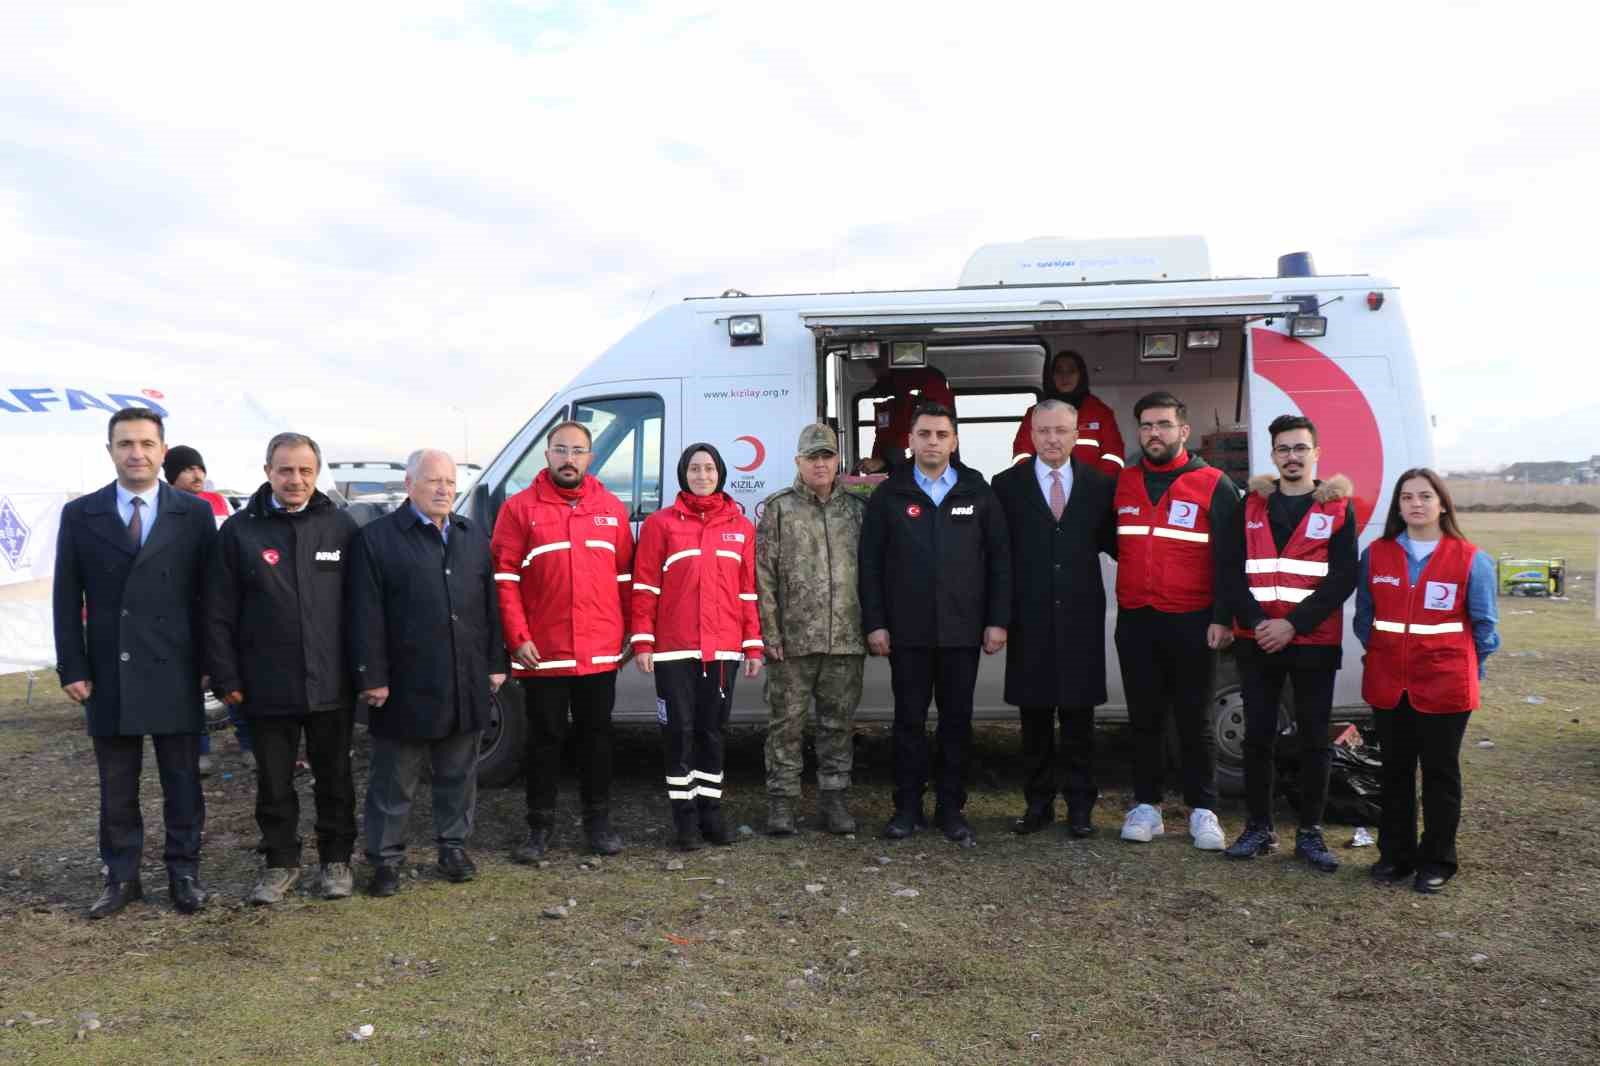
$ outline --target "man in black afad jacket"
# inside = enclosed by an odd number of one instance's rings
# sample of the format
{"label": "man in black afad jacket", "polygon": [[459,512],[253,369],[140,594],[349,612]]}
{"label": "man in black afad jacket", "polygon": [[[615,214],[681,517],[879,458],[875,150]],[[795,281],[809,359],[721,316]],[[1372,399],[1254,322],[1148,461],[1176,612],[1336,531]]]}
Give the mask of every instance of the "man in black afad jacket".
{"label": "man in black afad jacket", "polygon": [[247,506],[224,522],[205,594],[211,684],[221,700],[242,709],[251,722],[257,762],[256,816],[266,865],[248,900],[255,905],[277,904],[299,881],[302,871],[298,797],[293,778],[302,733],[314,776],[319,873],[316,889],[326,899],[346,898],[352,893],[351,859],[356,833],[350,752],[354,699],[345,653],[343,595],[345,559],[357,523],[315,487],[322,463],[320,448],[310,437],[284,432],[268,442],[266,478]]}
{"label": "man in black afad jacket", "polygon": [[935,773],[936,823],[949,840],[970,847],[977,839],[962,813],[966,797],[963,775],[970,739],[979,646],[989,655],[1004,648],[1012,597],[1007,528],[998,500],[980,473],[950,461],[958,444],[955,417],[947,407],[929,403],[920,408],[912,424],[911,441],[915,462],[897,467],[871,497],[864,517],[860,546],[860,596],[869,651],[890,657],[894,706],[895,813],[883,834],[893,840],[911,835],[922,821],[922,794],[930,773],[926,724],[929,701],[938,700],[938,765]]}

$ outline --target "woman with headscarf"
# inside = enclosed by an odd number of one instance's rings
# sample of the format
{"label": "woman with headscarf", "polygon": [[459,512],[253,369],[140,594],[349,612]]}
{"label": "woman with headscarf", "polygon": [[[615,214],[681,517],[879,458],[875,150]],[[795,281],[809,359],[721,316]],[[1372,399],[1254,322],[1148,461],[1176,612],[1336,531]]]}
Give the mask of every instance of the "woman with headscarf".
{"label": "woman with headscarf", "polygon": [[[1090,392],[1090,380],[1086,365],[1080,354],[1071,350],[1062,350],[1045,363],[1042,399],[1055,399],[1072,405],[1077,411],[1078,439],[1071,456],[1079,463],[1097,468],[1115,478],[1124,466],[1125,445],[1113,411]],[[1032,422],[1034,407],[1029,407],[1013,441],[1013,463],[1033,457]]]}
{"label": "woman with headscarf", "polygon": [[705,842],[725,846],[735,839],[723,820],[723,731],[728,721],[740,661],[747,677],[757,676],[763,658],[755,578],[755,530],[738,503],[723,490],[727,468],[715,446],[698,442],[684,450],[677,467],[680,490],[672,506],[653,513],[642,525],[633,565],[632,644],[640,671],[654,675],[657,697],[657,719],[662,728],[666,780],[679,849],[695,850]]}

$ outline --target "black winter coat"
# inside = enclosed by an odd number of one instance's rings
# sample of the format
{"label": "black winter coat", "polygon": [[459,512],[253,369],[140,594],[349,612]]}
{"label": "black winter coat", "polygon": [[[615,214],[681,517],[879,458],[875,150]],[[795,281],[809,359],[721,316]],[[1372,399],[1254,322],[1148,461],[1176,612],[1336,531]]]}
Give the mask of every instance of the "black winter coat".
{"label": "black winter coat", "polygon": [[351,541],[346,590],[347,634],[357,690],[389,687],[387,703],[369,713],[369,732],[393,739],[437,739],[484,729],[490,718],[490,674],[505,674],[509,667],[503,643],[488,535],[477,521],[451,514],[448,542],[407,503],[363,527]]}
{"label": "black winter coat", "polygon": [[60,521],[54,575],[53,606],[57,667],[62,685],[90,680],[93,691],[85,706],[89,735],[105,737],[199,733],[203,730],[201,589],[217,529],[208,502],[160,483],[156,506],[159,513],[143,547],[135,554],[116,504],[114,483],[64,505]]}
{"label": "black winter coat", "polygon": [[220,695],[242,690],[245,713],[256,716],[297,715],[351,706],[354,694],[347,664],[344,630],[344,572],[356,522],[318,490],[301,511],[291,513],[273,505],[270,485],[263,484],[244,509],[229,517],[221,529],[205,589],[206,629],[212,689]]}
{"label": "black winter coat", "polygon": [[957,465],[958,480],[937,508],[915,482],[912,462],[895,468],[870,497],[863,521],[859,552],[859,580],[864,632],[887,628],[893,647],[971,647],[981,645],[985,626],[1007,626],[1011,609],[1011,569],[1005,520],[993,491],[977,470]]}
{"label": "black winter coat", "polygon": [[1007,640],[1004,700],[1019,707],[1091,707],[1106,702],[1105,630],[1107,601],[1099,556],[1103,552],[1115,558],[1116,540],[1113,500],[1117,480],[1094,467],[1071,460],[1072,483],[1062,520],[1055,520],[1037,479],[1032,458],[996,476],[992,486],[1006,516],[1013,576],[1013,612]]}

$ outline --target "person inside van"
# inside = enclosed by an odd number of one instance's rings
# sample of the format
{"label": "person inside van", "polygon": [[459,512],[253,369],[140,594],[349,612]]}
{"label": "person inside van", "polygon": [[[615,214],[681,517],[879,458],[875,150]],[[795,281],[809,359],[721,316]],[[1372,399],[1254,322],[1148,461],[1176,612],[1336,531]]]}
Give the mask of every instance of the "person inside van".
{"label": "person inside van", "polygon": [[755,529],[740,505],[724,491],[728,467],[715,446],[697,442],[684,451],[676,467],[681,490],[672,506],[652,513],[642,526],[634,558],[631,639],[639,670],[655,677],[657,718],[662,730],[666,781],[679,850],[698,850],[704,842],[729,846],[735,839],[722,818],[724,736],[741,661],[746,678],[760,672],[764,649],[759,619],[755,561]]}
{"label": "person inside van", "polygon": [[942,371],[932,366],[896,368],[887,365],[880,373],[873,387],[864,395],[878,398],[874,405],[875,436],[872,450],[858,465],[858,471],[865,474],[880,473],[909,461],[910,433],[917,412],[924,404],[935,403],[955,413],[955,397]]}
{"label": "person inside van", "polygon": [[[1458,870],[1456,839],[1462,804],[1460,749],[1470,714],[1478,705],[1484,660],[1498,648],[1495,561],[1465,538],[1457,524],[1450,494],[1436,472],[1419,467],[1403,472],[1395,484],[1383,535],[1360,555],[1354,631],[1366,650],[1362,696],[1373,708],[1383,759],[1383,803],[1378,844],[1380,860],[1369,868],[1372,879],[1384,885],[1412,878],[1417,893],[1438,894]],[[1417,839],[1416,776],[1421,765],[1423,834]]]}
{"label": "person inside van", "polygon": [[[1089,372],[1081,354],[1071,350],[1061,350],[1045,363],[1042,384],[1042,400],[1054,399],[1070,404],[1077,410],[1079,433],[1071,458],[1079,464],[1094,467],[1115,478],[1124,466],[1125,445],[1113,411],[1098,398],[1091,394]],[[1036,405],[1028,409],[1013,441],[1013,464],[1035,456],[1031,424]]]}

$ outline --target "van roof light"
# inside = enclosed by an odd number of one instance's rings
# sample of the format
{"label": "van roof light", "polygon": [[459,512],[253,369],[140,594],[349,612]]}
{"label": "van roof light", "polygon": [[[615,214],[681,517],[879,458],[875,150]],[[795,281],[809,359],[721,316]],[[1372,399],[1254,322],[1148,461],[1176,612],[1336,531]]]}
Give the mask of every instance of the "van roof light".
{"label": "van roof light", "polygon": [[1289,318],[1289,332],[1292,337],[1322,337],[1326,334],[1327,321],[1326,317],[1319,315],[1295,314]]}
{"label": "van roof light", "polygon": [[761,345],[763,341],[761,315],[736,315],[728,317],[727,324],[730,344],[734,346]]}

